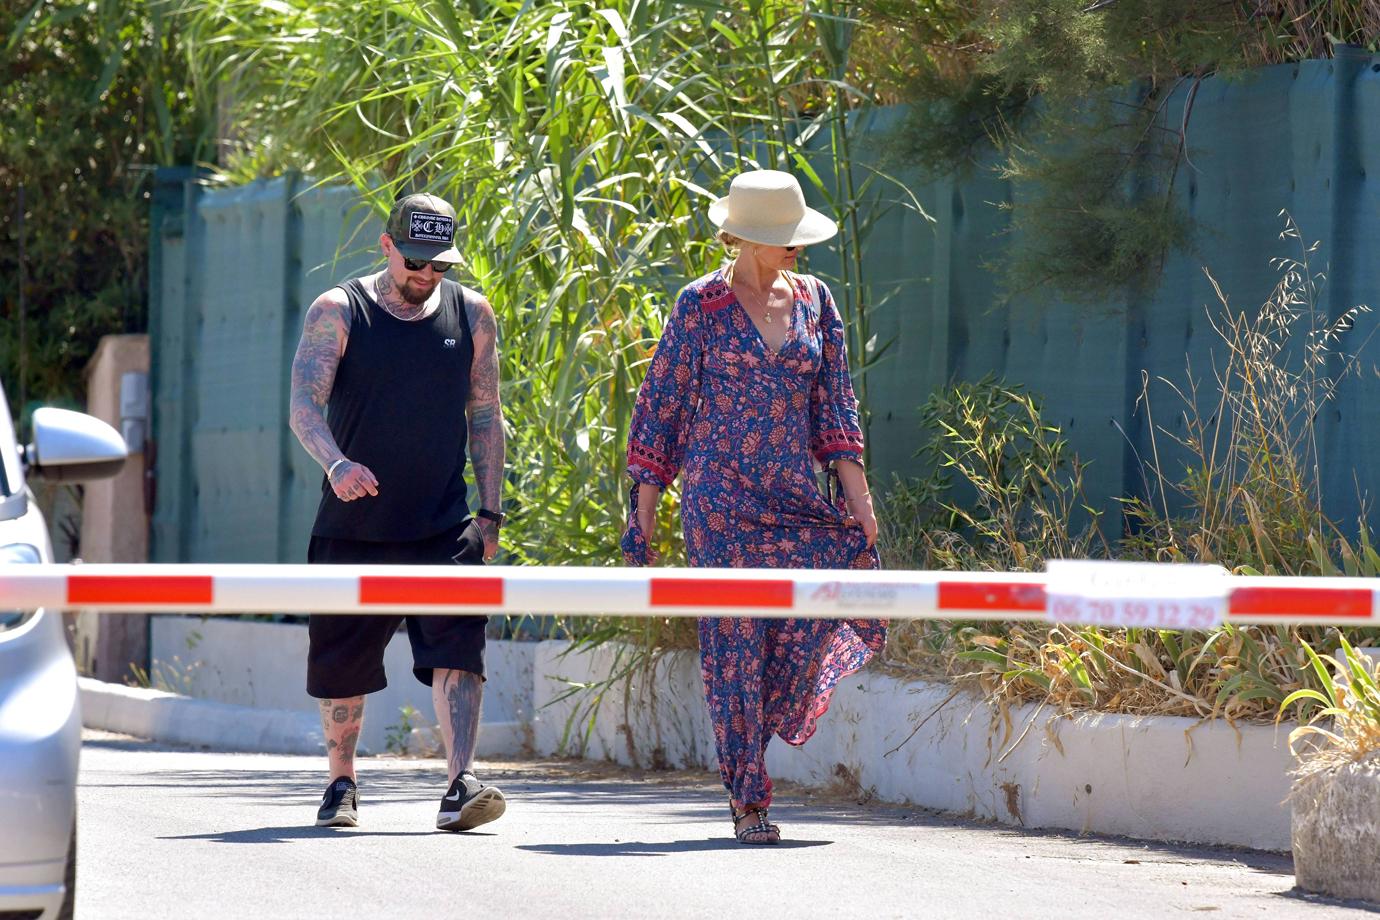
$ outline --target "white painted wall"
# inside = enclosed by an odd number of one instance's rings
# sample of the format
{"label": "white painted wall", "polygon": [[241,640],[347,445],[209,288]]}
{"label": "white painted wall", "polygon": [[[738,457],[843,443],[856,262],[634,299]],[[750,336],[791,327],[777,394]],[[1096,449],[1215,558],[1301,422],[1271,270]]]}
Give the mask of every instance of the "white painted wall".
{"label": "white painted wall", "polygon": [[[267,709],[296,710],[317,715],[317,704],[305,691],[307,632],[305,625],[193,617],[160,616],[153,619],[151,657],[168,690],[203,699]],[[487,757],[518,754],[525,750],[531,714],[533,643],[489,641],[486,653],[486,673],[479,754]],[[436,723],[430,690],[412,675],[410,645],[405,631],[394,636],[385,653],[385,668],[389,683],[386,689],[368,697],[360,744],[365,751],[382,752],[390,729],[399,724],[401,707],[411,705],[428,726]]]}

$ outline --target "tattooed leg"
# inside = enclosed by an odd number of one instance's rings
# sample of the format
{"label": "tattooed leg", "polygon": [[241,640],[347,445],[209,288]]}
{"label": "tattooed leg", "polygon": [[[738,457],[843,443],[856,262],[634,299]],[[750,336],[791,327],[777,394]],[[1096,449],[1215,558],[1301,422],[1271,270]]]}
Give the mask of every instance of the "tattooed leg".
{"label": "tattooed leg", "polygon": [[449,779],[453,781],[462,771],[470,769],[472,765],[480,718],[483,682],[479,676],[471,672],[452,669],[434,669],[433,674],[433,701],[447,752]]}
{"label": "tattooed leg", "polygon": [[319,701],[331,778],[343,776],[355,781],[354,757],[361,729],[364,709],[364,696],[341,699],[323,699]]}

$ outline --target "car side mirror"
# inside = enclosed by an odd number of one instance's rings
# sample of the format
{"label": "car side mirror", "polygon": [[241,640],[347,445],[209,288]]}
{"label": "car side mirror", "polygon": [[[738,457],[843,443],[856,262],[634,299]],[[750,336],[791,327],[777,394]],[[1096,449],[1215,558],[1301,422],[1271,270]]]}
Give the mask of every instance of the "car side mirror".
{"label": "car side mirror", "polygon": [[32,412],[34,439],[23,451],[27,475],[50,482],[81,482],[112,477],[121,471],[128,453],[126,445],[118,431],[99,419],[79,412],[45,406]]}

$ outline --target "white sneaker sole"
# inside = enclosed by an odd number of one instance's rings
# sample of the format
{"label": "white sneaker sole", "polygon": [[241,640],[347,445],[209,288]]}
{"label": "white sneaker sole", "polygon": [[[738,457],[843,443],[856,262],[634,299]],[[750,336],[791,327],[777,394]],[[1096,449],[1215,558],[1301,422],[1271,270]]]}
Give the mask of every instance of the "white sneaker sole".
{"label": "white sneaker sole", "polygon": [[506,802],[501,792],[496,787],[486,787],[457,811],[442,811],[438,813],[436,824],[437,829],[451,831],[467,831],[479,826],[493,821],[502,816],[506,809]]}
{"label": "white sneaker sole", "polygon": [[334,817],[329,819],[318,819],[315,826],[322,827],[358,827],[358,822],[357,817],[343,814],[338,814]]}

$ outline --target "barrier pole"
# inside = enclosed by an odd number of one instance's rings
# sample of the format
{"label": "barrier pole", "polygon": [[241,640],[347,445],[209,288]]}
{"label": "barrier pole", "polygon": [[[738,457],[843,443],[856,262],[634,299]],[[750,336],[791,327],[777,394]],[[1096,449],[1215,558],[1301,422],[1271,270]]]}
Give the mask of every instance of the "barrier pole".
{"label": "barrier pole", "polygon": [[[98,609],[103,612],[262,613],[567,614],[641,616],[756,616],[760,617],[1066,621],[1109,626],[1185,627],[1174,614],[1174,566],[1164,565],[1164,584],[1155,598],[1144,602],[1095,603],[1093,618],[1053,618],[1044,574],[976,572],[512,566],[338,566],[278,564],[82,564],[74,565],[13,565],[0,568],[0,609]],[[1308,577],[1222,577],[1214,623],[1375,625],[1380,579]],[[1201,598],[1201,583],[1184,597]]]}

